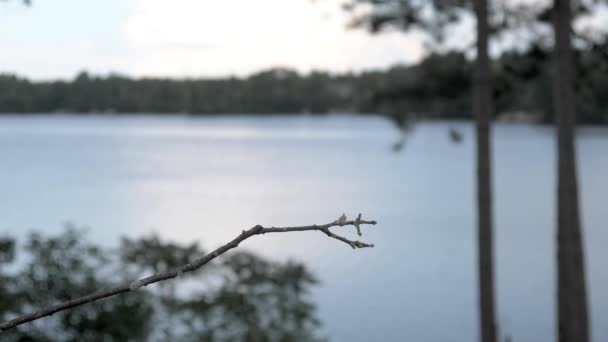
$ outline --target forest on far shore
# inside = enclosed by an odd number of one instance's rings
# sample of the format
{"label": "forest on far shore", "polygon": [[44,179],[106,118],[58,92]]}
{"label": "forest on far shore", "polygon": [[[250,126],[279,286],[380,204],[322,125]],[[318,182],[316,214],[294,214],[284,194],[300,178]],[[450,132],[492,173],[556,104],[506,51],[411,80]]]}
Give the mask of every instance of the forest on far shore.
{"label": "forest on far shore", "polygon": [[[431,54],[418,64],[405,66],[396,66],[383,70],[336,74],[318,71],[304,74],[288,69],[277,68],[242,77],[182,79],[156,78],[131,78],[116,74],[101,76],[81,72],[73,80],[33,81],[11,74],[0,74],[0,113],[36,113],[59,112],[93,113],[185,113],[197,115],[206,114],[269,114],[351,112],[358,113],[379,113],[395,117],[411,116],[430,119],[471,119],[471,79],[473,62],[459,51],[441,54]],[[551,94],[551,57],[548,51],[538,46],[533,46],[525,52],[508,52],[493,61],[495,91],[494,98],[499,119],[550,123],[554,121]],[[608,61],[602,48],[577,51],[578,79],[576,85],[578,96],[578,122],[588,124],[608,124]]]}

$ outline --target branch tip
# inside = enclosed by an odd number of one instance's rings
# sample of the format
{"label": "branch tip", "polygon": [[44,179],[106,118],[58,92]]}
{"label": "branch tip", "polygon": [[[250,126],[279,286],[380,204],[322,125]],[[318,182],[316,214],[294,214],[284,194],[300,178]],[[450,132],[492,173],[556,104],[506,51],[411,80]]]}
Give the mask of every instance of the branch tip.
{"label": "branch tip", "polygon": [[339,235],[332,233],[329,228],[337,226],[354,225],[357,229],[358,236],[361,236],[360,225],[368,224],[375,225],[377,221],[366,221],[362,219],[360,213],[354,221],[348,221],[346,215],[342,214],[339,219],[330,223],[322,225],[315,224],[307,226],[273,228],[265,228],[261,225],[257,225],[248,230],[243,230],[242,233],[233,240],[218,248],[211,253],[205,255],[193,261],[175,269],[164,272],[160,272],[147,277],[116,288],[108,289],[100,291],[45,308],[35,312],[18,317],[12,320],[0,323],[0,331],[5,331],[26,323],[45,317],[53,315],[55,313],[66,310],[91,302],[121,294],[126,292],[133,291],[148,285],[173,278],[179,277],[184,273],[193,271],[202,267],[218,256],[232,249],[237,247],[239,243],[255,235],[259,235],[269,233],[288,232],[307,231],[320,231],[330,237],[345,243],[354,249],[375,247],[373,244],[369,244],[359,241],[353,241]]}

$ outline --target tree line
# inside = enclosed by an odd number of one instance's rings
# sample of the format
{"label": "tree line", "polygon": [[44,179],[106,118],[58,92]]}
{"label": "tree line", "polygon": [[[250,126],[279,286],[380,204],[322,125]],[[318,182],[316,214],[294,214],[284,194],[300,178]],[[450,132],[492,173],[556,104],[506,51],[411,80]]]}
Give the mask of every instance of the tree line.
{"label": "tree line", "polygon": [[[336,74],[321,72],[302,74],[290,69],[277,68],[256,73],[246,77],[231,77],[206,79],[131,78],[119,75],[95,76],[83,71],[70,81],[33,81],[10,74],[0,74],[0,113],[36,113],[59,112],[88,113],[161,113],[165,114],[186,113],[195,115],[216,114],[274,114],[347,112],[364,113],[380,113],[391,116],[413,115],[418,118],[443,119],[472,119],[472,73],[474,62],[462,52],[432,53],[416,65],[396,66],[383,70]],[[520,112],[530,114],[539,121],[547,123],[555,122],[551,86],[551,55],[549,49],[540,45],[532,45],[525,51],[507,51],[489,65],[494,76],[493,95],[497,114]],[[608,76],[608,61],[602,48],[598,47],[576,50],[578,77],[576,85],[580,98],[577,102],[579,122],[590,124],[608,124]]]}
{"label": "tree line", "polygon": [[[345,10],[352,11],[362,5],[367,9],[361,16],[355,12],[353,24],[377,33],[386,26],[407,31],[414,29],[424,30],[434,41],[441,43],[450,25],[472,16],[476,22],[475,61],[470,63],[461,53],[433,54],[417,66],[392,68],[387,73],[375,72],[345,76],[358,80],[366,79],[360,89],[347,82],[332,89],[351,105],[350,111],[377,111],[397,117],[410,116],[463,118],[472,112],[476,127],[477,205],[479,316],[479,340],[485,342],[496,342],[500,335],[497,323],[494,293],[493,210],[491,155],[491,120],[494,114],[509,110],[539,111],[544,121],[557,123],[557,202],[556,236],[557,340],[565,342],[585,342],[590,340],[583,237],[578,196],[575,138],[576,122],[606,123],[605,98],[606,39],[580,42],[581,34],[574,25],[577,19],[587,16],[607,1],[599,0],[536,2],[516,4],[517,8],[508,8],[487,0],[420,1],[412,0],[353,0],[345,4]],[[245,82],[247,91],[236,93],[232,87],[220,87],[209,93],[183,91],[180,112],[203,114],[214,111],[193,110],[192,101],[209,99],[213,95],[229,97],[229,101],[251,105],[239,113],[272,113],[305,111],[324,112],[346,107],[321,107],[317,110],[306,101],[296,101],[302,94],[287,96],[299,79],[308,79],[288,70],[277,69],[242,79],[215,80],[222,82]],[[496,60],[489,57],[489,44],[498,33],[518,30],[522,24],[525,31],[540,42],[531,44],[526,52],[505,54]],[[82,74],[66,86],[75,84],[74,90],[81,90],[83,99],[94,100],[95,92],[88,89],[92,79],[86,74]],[[120,111],[115,108],[99,106],[97,102],[86,102],[79,108],[75,106],[54,109],[83,112],[90,111]],[[155,84],[153,93],[166,100],[168,84],[183,84],[188,81],[169,81],[161,86],[163,80],[148,80]],[[541,44],[548,36],[531,28],[544,25],[550,27],[549,44]],[[266,82],[249,82],[261,75],[267,75]],[[265,103],[277,105],[274,110],[266,110]],[[156,98],[159,107],[171,105]],[[145,110],[140,111],[173,112],[177,110]],[[263,91],[253,98],[247,97],[257,91]],[[395,72],[395,79],[384,77]],[[578,44],[573,44],[573,38],[579,38]],[[341,76],[324,75],[330,79]],[[418,69],[419,79],[413,77]],[[576,45],[585,47],[577,51]],[[359,106],[353,105],[353,98]]]}

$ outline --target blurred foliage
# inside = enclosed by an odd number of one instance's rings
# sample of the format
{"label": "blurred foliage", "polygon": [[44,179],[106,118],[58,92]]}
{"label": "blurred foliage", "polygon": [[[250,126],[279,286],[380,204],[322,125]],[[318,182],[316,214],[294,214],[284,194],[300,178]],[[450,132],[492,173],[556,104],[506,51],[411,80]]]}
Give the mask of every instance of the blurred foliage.
{"label": "blurred foliage", "polygon": [[410,112],[426,118],[441,118],[445,119],[470,118],[471,108],[470,102],[472,63],[461,53],[452,52],[445,54],[432,54],[416,66],[407,68],[395,68],[388,71],[392,74],[386,85],[375,92],[372,103],[382,111],[399,113]]}
{"label": "blurred foliage", "polygon": [[[391,29],[400,31],[421,33],[432,52],[447,48],[445,41],[454,35],[454,30],[471,20],[475,20],[473,1],[458,0],[343,0],[342,7],[351,17],[351,27],[364,29],[372,33],[377,33]],[[488,20],[493,41],[499,41],[506,49],[528,47],[532,44],[552,45],[553,36],[552,19],[553,1],[515,1],[487,0],[488,10]],[[598,24],[603,18],[601,12],[606,10],[608,0],[579,0],[572,2],[573,22],[573,37],[577,46],[587,48],[599,45],[608,37],[608,27]],[[451,49],[468,50],[475,41],[468,42],[465,37],[464,41],[452,42]]]}
{"label": "blurred foliage", "polygon": [[[31,6],[32,5],[32,1],[30,0],[22,0],[22,3],[27,6]],[[0,0],[0,1],[5,2],[9,0],[7,0]]]}
{"label": "blurred foliage", "polygon": [[364,28],[373,33],[378,33],[385,29],[390,28],[405,31],[416,30],[424,33],[431,39],[426,43],[433,44],[442,44],[449,34],[449,28],[461,22],[472,9],[472,2],[463,0],[346,0],[343,4],[343,9],[351,13],[352,19],[349,26],[355,28]]}
{"label": "blurred foliage", "polygon": [[15,245],[13,240],[9,238],[0,237],[0,317],[2,317],[14,304],[12,299],[9,294],[9,289],[11,278],[5,274],[5,266],[13,262],[15,254]]}
{"label": "blurred foliage", "polygon": [[[442,119],[471,118],[471,87],[472,61],[460,52],[430,54],[418,64],[409,66],[396,66],[384,71],[338,74],[315,72],[305,75],[286,69],[274,69],[258,73],[246,78],[190,79],[177,80],[165,79],[133,79],[116,75],[104,77],[92,76],[84,72],[71,81],[33,82],[11,75],[0,75],[0,112],[8,113],[67,112],[121,113],[136,112],[150,113],[233,114],[358,112],[379,113],[399,118],[405,115],[412,115],[419,118],[437,118]],[[550,51],[540,43],[524,51],[507,52],[493,61],[497,113],[524,111],[540,114],[545,122],[553,122],[550,75],[551,70]],[[608,123],[608,110],[606,92],[608,88],[608,41],[577,51],[579,111],[579,120],[583,123]]]}
{"label": "blurred foliage", "polygon": [[[31,6],[32,2],[31,0],[22,0],[22,3],[27,6]],[[9,0],[7,0],[0,0],[0,1],[5,2]]]}
{"label": "blurred foliage", "polygon": [[[396,66],[387,70],[337,74],[314,72],[304,75],[288,69],[280,68],[263,71],[247,77],[232,77],[209,79],[171,79],[149,78],[134,79],[119,75],[95,76],[83,71],[70,81],[46,81],[34,82],[9,74],[0,74],[0,113],[40,113],[51,112],[108,113],[270,114],[347,112],[381,113],[391,117],[403,128],[412,118],[471,119],[471,85],[472,63],[462,52],[430,54],[418,64],[409,66]],[[541,117],[544,122],[553,122],[549,52],[552,46],[551,1],[490,1],[490,22],[495,39],[502,40],[503,45],[521,50],[507,51],[494,61],[495,95],[497,114],[521,112]],[[360,27],[375,33],[388,29],[419,32],[429,39],[432,51],[437,51],[455,27],[472,16],[472,2],[460,0],[347,0],[340,2],[352,19],[351,26]],[[580,123],[608,124],[607,90],[608,86],[608,31],[605,26],[593,24],[596,12],[608,4],[608,0],[580,0],[573,9],[575,20],[573,39],[577,48],[578,84],[578,119]]]}
{"label": "blurred foliage", "polygon": [[[2,341],[257,341],[318,341],[318,323],[315,306],[308,300],[308,290],[318,282],[304,265],[294,262],[276,263],[246,252],[236,252],[224,256],[201,270],[182,275],[179,280],[168,281],[129,293],[94,302],[23,325],[2,335]],[[166,242],[154,236],[137,239],[123,239],[118,249],[104,248],[87,241],[83,231],[68,225],[63,233],[55,236],[30,235],[23,247],[24,255],[15,258],[15,242],[9,238],[0,238],[0,319],[3,320],[98,290],[121,285],[144,275],[173,268],[203,255],[204,251],[195,243],[188,245]]]}
{"label": "blurred foliage", "polygon": [[318,282],[303,265],[291,262],[284,264],[273,263],[246,252],[237,252],[220,261],[222,286],[211,291],[198,293],[196,301],[178,301],[178,308],[184,316],[184,323],[191,328],[188,337],[198,341],[307,341],[320,340],[314,335],[320,323],[315,317],[315,306],[308,301],[302,300],[307,294],[309,287]]}
{"label": "blurred foliage", "polygon": [[[552,11],[553,1],[488,1],[488,19],[493,39],[507,49],[494,63],[496,109],[498,113],[526,113],[534,121],[540,116],[544,122],[553,122],[549,53],[553,44]],[[351,27],[365,29],[373,34],[389,29],[407,32],[422,33],[431,51],[441,51],[448,48],[465,51],[470,50],[469,42],[450,42],[455,46],[448,47],[446,40],[459,26],[474,18],[473,2],[457,0],[345,0],[342,7],[351,17]],[[392,107],[401,104],[400,110],[408,109],[435,117],[448,118],[464,114],[468,117],[471,109],[465,98],[470,96],[470,83],[471,65],[456,52],[439,57],[432,55],[418,65],[423,74],[416,77],[415,71],[403,77],[407,80],[400,86],[380,94],[380,99],[388,100]],[[608,60],[608,27],[597,24],[602,18],[598,13],[607,8],[608,0],[582,0],[573,2],[573,38],[578,50],[578,120],[583,123],[602,124],[608,123],[608,112],[605,97],[608,78],[606,71]],[[401,127],[412,118],[411,114],[396,116],[397,124]]]}

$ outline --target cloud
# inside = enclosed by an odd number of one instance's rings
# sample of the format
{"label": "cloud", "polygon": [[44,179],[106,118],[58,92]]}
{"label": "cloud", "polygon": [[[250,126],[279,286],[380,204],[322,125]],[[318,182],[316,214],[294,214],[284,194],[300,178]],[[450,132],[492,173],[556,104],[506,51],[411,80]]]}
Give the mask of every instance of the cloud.
{"label": "cloud", "polygon": [[136,75],[181,76],[247,74],[265,68],[276,66],[292,67],[304,72],[314,69],[334,70],[339,71],[383,67],[390,64],[416,61],[423,53],[423,49],[415,35],[405,35],[398,33],[389,33],[373,37],[362,31],[352,31],[345,28],[347,19],[335,1],[285,0],[224,0],[220,1],[202,0],[137,0],[126,25],[126,31],[132,65],[128,69]]}
{"label": "cloud", "polygon": [[33,7],[11,6],[7,3],[0,14],[0,41],[4,47],[0,60],[0,72],[14,72],[36,79],[71,78],[78,72],[85,69],[93,73],[107,73],[112,71],[135,76],[201,77],[210,76],[245,75],[270,67],[291,67],[303,72],[315,69],[337,71],[356,70],[385,67],[391,64],[413,62],[422,55],[423,49],[416,34],[404,35],[396,32],[372,36],[362,31],[350,31],[345,28],[348,19],[336,0],[110,0],[92,2],[65,0],[55,0],[51,2],[35,2]]}

